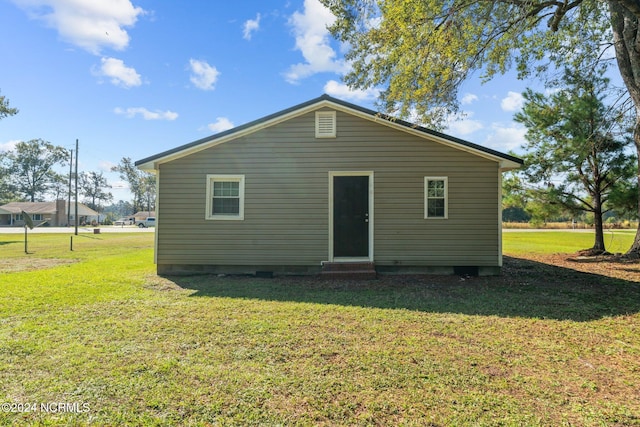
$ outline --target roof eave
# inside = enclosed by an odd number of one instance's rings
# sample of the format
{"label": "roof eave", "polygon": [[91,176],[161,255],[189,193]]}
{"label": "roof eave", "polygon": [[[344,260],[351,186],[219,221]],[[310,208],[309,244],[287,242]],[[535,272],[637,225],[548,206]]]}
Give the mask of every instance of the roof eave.
{"label": "roof eave", "polygon": [[501,172],[505,172],[521,168],[523,164],[522,161],[518,162],[510,160],[506,160],[501,161],[500,164],[500,170]]}

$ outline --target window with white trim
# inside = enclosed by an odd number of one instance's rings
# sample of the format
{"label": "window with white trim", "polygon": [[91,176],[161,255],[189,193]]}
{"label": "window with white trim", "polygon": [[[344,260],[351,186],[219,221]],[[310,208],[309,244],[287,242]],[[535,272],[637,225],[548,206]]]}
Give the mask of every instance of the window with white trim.
{"label": "window with white trim", "polygon": [[205,218],[211,220],[244,220],[244,175],[207,175],[207,193],[206,214]]}
{"label": "window with white trim", "polygon": [[444,219],[448,218],[448,177],[425,177],[424,191],[425,203],[425,211],[424,215],[425,219]]}
{"label": "window with white trim", "polygon": [[336,138],[336,111],[316,111],[316,119],[315,134],[316,138]]}

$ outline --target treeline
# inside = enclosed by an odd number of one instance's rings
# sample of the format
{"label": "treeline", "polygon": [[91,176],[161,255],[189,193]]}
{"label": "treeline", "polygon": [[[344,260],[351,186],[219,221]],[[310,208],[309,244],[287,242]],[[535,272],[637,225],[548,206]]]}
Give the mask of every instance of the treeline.
{"label": "treeline", "polygon": [[[71,164],[72,160],[71,151],[41,139],[17,142],[12,150],[0,153],[0,205],[15,201],[40,201],[66,199],[76,200],[75,190],[76,184],[75,172]],[[137,169],[129,158],[123,158],[120,163],[111,169],[115,172],[119,172],[121,178],[127,182],[134,197],[128,212],[122,212],[125,216],[139,211],[155,209],[155,176]],[[94,210],[101,212],[114,200],[113,194],[108,190],[112,188],[103,172],[84,171],[78,173],[77,181],[78,191],[78,199]],[[68,169],[68,173],[60,172]]]}

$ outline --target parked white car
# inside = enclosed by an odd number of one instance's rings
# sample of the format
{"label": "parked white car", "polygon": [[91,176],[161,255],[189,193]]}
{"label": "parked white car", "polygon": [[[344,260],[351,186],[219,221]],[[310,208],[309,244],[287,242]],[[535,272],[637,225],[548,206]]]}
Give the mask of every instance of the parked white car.
{"label": "parked white car", "polygon": [[126,218],[121,218],[114,222],[114,225],[118,226],[131,225],[135,224],[135,218],[133,217],[128,217]]}
{"label": "parked white car", "polygon": [[156,222],[156,218],[154,217],[149,217],[143,220],[137,221],[137,226],[141,228],[151,227],[155,227]]}

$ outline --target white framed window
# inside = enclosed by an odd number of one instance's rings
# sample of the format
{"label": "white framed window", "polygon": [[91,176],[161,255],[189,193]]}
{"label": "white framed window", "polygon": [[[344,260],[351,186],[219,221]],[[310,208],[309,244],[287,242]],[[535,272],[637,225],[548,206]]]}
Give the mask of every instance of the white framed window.
{"label": "white framed window", "polygon": [[315,116],[316,120],[315,131],[315,138],[336,138],[336,111],[317,111]]}
{"label": "white framed window", "polygon": [[244,220],[244,175],[207,175],[207,183],[206,190],[207,194],[206,213],[205,218],[209,220]]}
{"label": "white framed window", "polygon": [[42,221],[43,219],[43,218],[42,214],[33,214],[32,217],[33,220],[38,221]]}
{"label": "white framed window", "polygon": [[448,219],[448,177],[425,177],[424,182],[424,215],[425,219]]}

